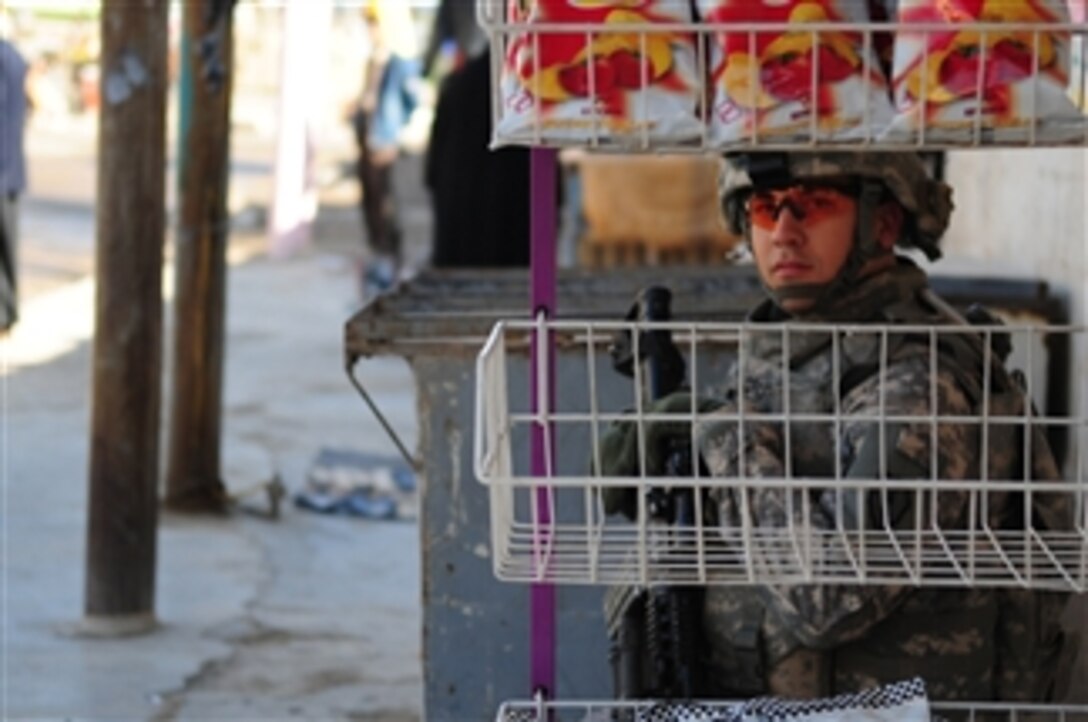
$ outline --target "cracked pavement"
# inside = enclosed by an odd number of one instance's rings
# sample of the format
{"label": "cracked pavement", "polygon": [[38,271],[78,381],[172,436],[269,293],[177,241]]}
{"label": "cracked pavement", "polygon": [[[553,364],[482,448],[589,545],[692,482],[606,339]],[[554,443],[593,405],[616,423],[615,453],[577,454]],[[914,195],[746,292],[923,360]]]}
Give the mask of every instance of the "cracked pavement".
{"label": "cracked pavement", "polygon": [[[0,715],[5,719],[175,720],[300,719],[406,722],[421,719],[422,696],[419,534],[415,522],[377,522],[312,514],[285,503],[278,521],[243,512],[223,518],[160,516],[156,603],[157,630],[125,639],[90,639],[76,634],[83,603],[89,425],[90,341],[76,337],[70,350],[50,360],[19,365],[19,344],[51,332],[56,319],[29,309],[17,334],[0,342],[3,458],[3,684],[0,688]],[[248,489],[279,475],[290,494],[302,487],[307,469],[323,446],[386,455],[395,453],[388,438],[350,385],[342,364],[343,325],[355,304],[355,266],[349,257],[319,246],[287,261],[256,257],[229,269],[222,470],[229,490]],[[415,384],[407,364],[399,358],[364,360],[359,373],[411,448],[416,442]],[[341,234],[357,233],[355,208],[338,208]],[[50,312],[70,316],[91,315],[94,304],[70,302]],[[265,498],[253,495],[246,503],[259,508]]]}
{"label": "cracked pavement", "polygon": [[[79,637],[85,578],[91,350],[94,302],[94,259],[97,126],[93,118],[43,117],[33,119],[26,135],[31,185],[21,209],[22,320],[0,349],[0,719],[156,720],[295,719],[407,722],[422,718],[421,597],[418,526],[413,522],[374,522],[312,514],[283,501],[278,521],[247,512],[214,519],[164,514],[159,519],[155,614],[159,626],[150,634],[121,639]],[[221,472],[229,491],[249,490],[278,476],[293,495],[322,447],[392,456],[397,451],[349,382],[343,368],[343,325],[359,306],[358,267],[365,254],[354,178],[337,175],[353,166],[355,150],[350,128],[336,119],[322,136],[317,159],[323,184],[311,248],[288,260],[261,256],[273,185],[275,92],[240,84],[235,88],[235,111],[264,125],[238,125],[232,133],[230,207],[234,215],[228,275]],[[416,443],[415,382],[404,360],[387,358],[364,361],[358,372],[410,448]],[[410,263],[420,266],[429,254],[430,214],[419,157],[406,156],[397,178],[405,213],[405,252]],[[163,383],[161,457],[165,463],[170,386]],[[355,66],[344,63],[339,82],[357,83]],[[167,303],[163,339],[170,345],[173,307]],[[259,510],[268,504],[263,494],[252,494],[243,503]],[[262,81],[267,70],[257,59],[250,64]],[[169,378],[170,348],[164,352],[164,378]]]}

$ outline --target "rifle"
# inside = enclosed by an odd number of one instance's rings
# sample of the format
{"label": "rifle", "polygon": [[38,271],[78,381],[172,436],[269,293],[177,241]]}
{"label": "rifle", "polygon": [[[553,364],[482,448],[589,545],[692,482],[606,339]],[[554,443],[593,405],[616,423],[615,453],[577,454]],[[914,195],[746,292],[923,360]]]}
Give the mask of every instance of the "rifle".
{"label": "rifle", "polygon": [[[610,659],[613,670],[614,695],[619,699],[692,699],[700,695],[703,687],[701,676],[703,591],[701,587],[655,586],[647,588],[625,587],[610,590],[606,600],[605,616],[610,638]],[[686,365],[667,328],[640,331],[637,359],[630,332],[618,333],[610,349],[614,370],[633,378],[636,364],[645,362],[648,394],[654,401],[682,388]],[[677,529],[689,529],[695,526],[694,490],[653,488],[646,491],[649,516],[654,522]],[[650,287],[641,291],[626,320],[663,321],[670,319],[671,292],[664,287]],[[666,471],[669,476],[691,476],[693,452],[688,442],[677,439],[666,452]],[[666,555],[677,550],[675,545],[693,543],[690,535],[675,535],[672,548],[654,550]]]}

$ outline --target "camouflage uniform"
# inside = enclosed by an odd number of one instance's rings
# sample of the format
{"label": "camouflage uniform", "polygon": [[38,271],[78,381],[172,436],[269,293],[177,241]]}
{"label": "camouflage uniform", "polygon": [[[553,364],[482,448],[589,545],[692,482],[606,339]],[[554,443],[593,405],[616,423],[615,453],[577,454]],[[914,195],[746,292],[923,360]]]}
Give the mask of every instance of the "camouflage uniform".
{"label": "camouflage uniform", "polygon": [[[872,585],[812,585],[741,588],[715,586],[707,590],[704,624],[710,643],[711,677],[727,682],[714,692],[721,695],[755,692],[750,682],[731,689],[745,658],[761,665],[766,691],[790,697],[824,696],[917,676],[925,678],[933,699],[1044,699],[1060,646],[1057,623],[1062,596],[975,589],[937,589]],[[840,334],[837,375],[830,332],[789,332],[789,411],[799,414],[832,414],[837,408],[843,419],[838,431],[827,421],[791,421],[788,451],[782,423],[747,421],[742,465],[738,425],[732,421],[709,424],[699,434],[700,452],[711,474],[722,477],[895,478],[948,480],[980,478],[978,424],[938,423],[936,469],[931,446],[933,429],[929,423],[885,423],[883,457],[878,423],[849,417],[876,416],[882,407],[887,416],[930,414],[931,384],[935,383],[939,415],[976,415],[982,395],[982,344],[952,342],[937,354],[936,375],[932,375],[929,334],[890,334],[882,373],[878,334]],[[915,492],[872,493],[862,501],[856,493],[841,494],[831,487],[810,494],[807,519],[798,493],[772,486],[747,493],[752,527],[785,527],[790,512],[794,523],[816,529],[857,528],[864,513],[868,530],[883,524],[915,528]],[[881,323],[948,324],[951,320],[926,302],[926,276],[913,265],[903,262],[893,270],[870,278],[826,313],[826,320]],[[753,328],[744,339],[743,391],[734,383],[724,393],[725,407],[734,411],[742,399],[747,413],[783,412],[783,332]],[[1012,428],[990,429],[988,479],[1022,478],[1021,448]],[[944,530],[965,527],[969,497],[967,491],[945,491],[932,508],[928,496],[921,509],[937,508],[937,524]],[[724,485],[711,491],[723,528],[741,525],[741,492]],[[1035,500],[1037,515],[1053,529],[1068,525],[1064,499],[1041,495]],[[989,497],[990,524],[1001,529],[1015,523],[1013,495],[992,493]],[[1058,477],[1044,438],[1034,437],[1033,478]],[[1021,402],[1014,392],[999,398],[991,393],[991,404],[1004,404],[1008,414]],[[752,313],[752,322],[777,320],[769,302]],[[1015,644],[1014,654],[1002,653],[999,644]],[[1022,643],[1015,642],[1015,625],[1021,626]],[[976,339],[959,333],[942,339]]]}
{"label": "camouflage uniform", "polygon": [[[742,439],[737,421],[702,422],[697,437],[701,457],[712,475],[727,478],[980,479],[980,429],[977,423],[884,422],[882,444],[880,423],[853,417],[929,415],[934,394],[939,415],[977,415],[985,397],[993,415],[1023,415],[1026,396],[992,354],[984,354],[982,334],[942,334],[933,355],[929,333],[889,333],[885,349],[878,334],[810,331],[797,324],[760,330],[759,324],[790,320],[773,300],[782,298],[768,288],[771,299],[750,314],[739,363],[715,404],[722,409],[749,413],[838,414],[841,422],[791,420],[788,431],[778,422],[746,420]],[[914,676],[923,677],[934,700],[1052,700],[1062,642],[1058,620],[1067,595],[1029,591],[870,585],[712,586],[706,590],[704,617],[712,696],[733,697],[765,693],[802,698],[849,692]],[[817,301],[802,320],[828,323],[936,325],[964,324],[928,291],[926,275],[908,260],[873,276],[858,278],[865,260],[879,252],[871,236],[873,206],[889,193],[909,212],[902,244],[917,246],[934,259],[951,210],[950,190],[898,155],[826,153],[791,159],[793,177],[803,181],[835,175],[864,178],[854,250],[837,279],[823,287],[794,289],[792,294]],[[726,484],[710,491],[718,525],[727,531],[740,526],[743,508],[752,528],[782,528],[792,513],[794,524],[820,530],[864,528],[965,528],[971,494],[952,489],[916,502],[920,491],[841,493],[830,487],[811,492],[789,491],[770,485],[743,493]],[[1024,477],[1021,429],[990,425],[985,479],[1014,480]],[[613,476],[638,473],[634,426],[620,424],[604,440],[604,472]],[[989,491],[985,496],[991,529],[1023,527],[1023,495]],[[1038,528],[1068,529],[1071,519],[1065,496],[1034,494],[1031,512]],[[735,230],[747,232],[743,194],[729,190],[752,188],[754,175],[732,168],[726,176],[725,207]],[[1057,479],[1059,474],[1042,433],[1032,431],[1031,479]],[[661,473],[653,449],[664,436],[690,438],[690,429],[680,423],[647,425],[648,472]],[[656,410],[687,411],[691,397],[661,401]],[[630,500],[615,494],[605,500],[608,509],[631,511]],[[985,359],[990,358],[990,389],[983,389]],[[787,366],[789,399],[783,398]],[[700,412],[713,405],[701,398]]]}

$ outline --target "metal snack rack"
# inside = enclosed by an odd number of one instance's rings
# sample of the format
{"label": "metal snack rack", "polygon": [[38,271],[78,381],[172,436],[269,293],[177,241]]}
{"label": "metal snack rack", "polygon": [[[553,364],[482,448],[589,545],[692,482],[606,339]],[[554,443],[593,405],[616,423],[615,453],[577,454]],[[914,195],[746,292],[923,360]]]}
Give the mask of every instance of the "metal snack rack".
{"label": "metal snack rack", "polygon": [[[958,29],[976,33],[984,55],[988,36],[1009,36],[1032,51],[1032,73],[1040,72],[1040,50],[1047,37],[1063,38],[1073,59],[1067,90],[1074,112],[1047,119],[1033,112],[998,128],[980,114],[954,128],[929,125],[925,102],[906,132],[894,132],[867,107],[848,134],[823,133],[814,111],[803,125],[779,133],[752,122],[742,135],[723,141],[712,133],[711,48],[724,33],[744,35],[753,48],[761,34],[789,32],[809,36],[814,46],[826,35],[849,33],[860,39],[865,76],[874,71],[876,43],[902,32],[924,37],[948,31],[948,24],[843,22],[745,24],[629,22],[609,28],[580,22],[549,24],[510,19],[506,0],[478,0],[478,18],[491,37],[494,143],[533,147],[532,321],[508,321],[497,324],[477,361],[476,475],[489,487],[494,571],[499,580],[532,584],[531,702],[504,704],[498,719],[640,719],[637,713],[665,709],[658,702],[569,702],[555,699],[554,584],[909,584],[921,587],[1011,587],[1087,592],[1088,580],[1088,390],[1082,386],[1070,406],[1059,413],[1039,409],[1040,360],[1031,351],[1048,338],[1061,337],[1076,351],[1088,352],[1086,328],[1074,326],[1007,326],[917,330],[934,335],[959,332],[985,336],[987,350],[995,334],[1013,336],[1025,378],[1024,402],[1015,416],[985,409],[968,416],[943,414],[935,402],[924,416],[895,417],[880,411],[867,420],[882,426],[891,422],[928,425],[935,436],[942,423],[970,424],[980,429],[980,458],[988,457],[989,429],[1018,427],[1026,459],[1036,439],[1060,437],[1067,448],[1059,480],[1031,481],[1030,469],[1017,479],[990,479],[985,466],[970,478],[907,481],[882,478],[794,478],[788,467],[779,479],[730,477],[734,507],[747,509],[754,494],[772,488],[789,504],[808,504],[814,492],[833,484],[835,493],[826,495],[828,525],[817,529],[799,521],[774,529],[755,527],[744,512],[736,524],[700,523],[683,532],[682,554],[654,555],[665,531],[649,522],[644,500],[633,522],[606,513],[604,498],[610,491],[652,486],[709,490],[722,485],[707,474],[680,479],[647,473],[645,459],[637,477],[601,475],[600,459],[561,459],[556,452],[563,434],[586,434],[596,442],[607,425],[626,420],[638,428],[639,449],[645,449],[645,428],[654,422],[679,420],[649,412],[637,371],[623,404],[609,406],[595,387],[595,358],[614,332],[665,329],[673,333],[691,368],[691,387],[699,389],[704,357],[723,355],[743,364],[747,325],[715,323],[659,324],[556,320],[555,273],[554,148],[577,147],[619,152],[724,152],[754,150],[919,150],[1060,147],[1088,147],[1088,117],[1083,113],[1088,86],[1083,59],[1088,23],[1067,21],[1026,23],[970,22]],[[589,98],[582,133],[552,133],[538,97],[532,100],[531,123],[508,133],[503,67],[516,41],[537,48],[550,36],[582,34],[587,48],[610,33],[621,33],[643,53],[656,36],[690,37],[699,86],[692,100],[700,131],[674,137],[654,135],[652,122],[609,128],[597,109],[592,53],[585,56]],[[1058,530],[1035,526],[1030,511],[1015,531],[989,524],[987,510],[996,494],[1048,501],[1068,510],[1071,525]],[[680,414],[697,448],[702,431],[716,424],[755,424],[791,421],[842,427],[844,414],[792,414],[788,402],[783,413],[769,415],[736,410]],[[983,703],[933,706],[934,720],[944,712],[988,718],[1088,719],[1088,707]],[[556,408],[556,345],[585,356],[587,385],[578,408]],[[893,527],[858,500],[873,493],[906,501],[915,511],[910,528]],[[508,388],[505,372],[507,349],[529,347],[535,370],[530,390]],[[789,335],[817,330],[835,337],[864,331],[886,342],[891,328],[831,326],[819,329],[785,326],[762,330]],[[951,493],[962,494],[968,517],[949,524],[938,511]],[[511,455],[517,438],[528,438],[532,453],[528,461]],[[985,82],[981,70],[971,101],[984,105]],[[817,94],[818,68],[813,68],[810,99]],[[646,90],[648,70],[643,62],[639,89]]]}
{"label": "metal snack rack", "polygon": [[[1082,593],[1088,591],[1088,422],[1088,386],[1083,384],[1065,412],[1045,409],[1046,360],[1038,349],[1059,335],[1073,348],[1088,349],[1088,330],[1083,327],[1022,325],[941,327],[760,324],[759,331],[740,323],[671,323],[541,320],[499,322],[477,359],[476,474],[490,489],[494,573],[502,581],[576,584],[905,584],[917,586],[1023,587]],[[1013,412],[983,405],[975,414],[952,414],[933,403],[922,413],[893,413],[881,403],[864,413],[839,407],[828,413],[811,413],[783,388],[781,412],[747,411],[743,398],[719,410],[696,410],[694,394],[689,409],[651,412],[639,369],[620,394],[598,387],[600,353],[617,332],[630,331],[635,343],[646,329],[671,331],[690,367],[690,386],[710,398],[721,379],[735,378],[755,334],[787,344],[820,334],[835,343],[846,337],[885,347],[895,334],[916,333],[930,338],[933,350],[953,335],[1003,335],[1023,354],[1015,360],[1027,382],[1024,402]],[[939,477],[936,463],[918,480],[846,477],[840,463],[830,476],[802,477],[785,468],[780,478],[748,476],[742,462],[728,480],[729,492],[719,502],[739,510],[754,508],[756,497],[774,494],[785,507],[797,506],[778,528],[755,526],[749,513],[712,523],[716,509],[699,510],[691,528],[664,531],[651,520],[641,489],[721,490],[722,480],[696,468],[692,477],[675,477],[651,470],[644,457],[634,476],[609,475],[604,469],[600,441],[609,425],[631,424],[640,451],[651,445],[649,428],[654,422],[682,426],[694,449],[718,430],[765,426],[783,429],[783,458],[791,459],[799,442],[790,437],[815,428],[842,447],[841,431],[849,424],[916,425],[935,441],[940,427],[958,425],[978,430],[978,467],[958,478]],[[506,349],[526,346],[534,333],[554,337],[568,358],[583,359],[585,386],[565,395],[564,407],[531,410],[520,390],[505,387]],[[538,426],[555,436],[591,438],[592,458],[561,460],[548,474],[550,524],[543,544],[534,532],[538,512],[530,493],[542,480],[509,450]],[[1011,497],[1062,508],[1069,526],[1046,529],[1029,513],[1017,529],[1001,528],[987,510]],[[1060,438],[1068,449],[1061,479],[1032,479],[1032,447]],[[990,445],[1009,444],[1014,437],[1024,466],[1002,477],[988,469]],[[605,511],[608,494],[626,492],[642,501],[633,521]],[[913,510],[911,527],[892,526],[888,511],[861,503],[872,492],[901,509]],[[960,502],[970,518],[951,519],[939,510]],[[937,398],[937,353],[931,354],[930,396]],[[651,553],[656,543],[672,547],[664,558]],[[823,528],[810,525],[814,514],[826,519]],[[779,373],[788,380],[787,356]],[[836,448],[832,456],[841,460],[844,449]],[[928,452],[936,462],[937,443]]]}
{"label": "metal snack rack", "polygon": [[[559,722],[613,722],[619,720],[634,722],[646,722],[674,718],[669,716],[676,711],[690,716],[680,719],[703,720],[710,722],[728,722],[734,719],[739,704],[726,702],[708,702],[668,706],[654,701],[624,702],[559,702],[545,703],[539,702],[512,702],[502,705],[497,717],[498,722],[531,722],[542,719],[553,719]],[[1003,719],[1015,722],[1022,720],[1033,722],[1084,722],[1085,708],[1072,705],[1048,705],[1028,704],[1006,705],[991,703],[981,704],[945,703],[931,705],[932,719],[936,722],[949,719],[986,720]]]}
{"label": "metal snack rack", "polygon": [[[908,127],[897,129],[867,103],[852,122],[848,133],[825,133],[816,112],[807,113],[786,132],[766,128],[766,123],[755,122],[737,137],[726,141],[713,138],[713,62],[710,50],[724,36],[739,38],[739,45],[755,48],[761,37],[785,33],[806,37],[812,46],[848,34],[859,51],[860,74],[884,73],[874,49],[896,37],[909,35],[921,41],[920,65],[930,64],[930,40],[951,33],[948,22],[752,22],[741,26],[717,22],[625,22],[605,28],[600,24],[580,22],[540,22],[511,20],[507,14],[509,0],[477,0],[479,21],[490,33],[493,87],[492,116],[496,145],[526,145],[534,147],[577,147],[626,152],[716,152],[746,150],[810,150],[819,148],[920,150],[1088,146],[1088,117],[1084,112],[1088,95],[1085,48],[1088,43],[1088,23],[1059,19],[1034,21],[970,21],[955,26],[960,32],[974,34],[982,69],[988,48],[1004,40],[1017,43],[1030,58],[1032,76],[1040,75],[1042,48],[1052,39],[1060,44],[1059,58],[1070,66],[1065,80],[1069,106],[1049,117],[1033,112],[1041,104],[1039,88],[1030,82],[1023,113],[994,125],[985,111],[956,122],[954,129],[929,117],[930,73],[921,73],[922,96],[909,113],[899,112],[900,116],[914,115]],[[680,137],[665,137],[637,117],[620,131],[610,130],[596,94],[592,52],[584,54],[589,87],[584,98],[583,120],[575,133],[561,133],[546,120],[545,105],[539,99],[523,101],[530,122],[516,133],[504,130],[513,111],[509,97],[504,97],[504,62],[518,42],[529,49],[526,62],[533,64],[532,84],[539,75],[535,50],[551,38],[584,35],[586,47],[608,36],[622,36],[628,46],[644,52],[655,39],[683,37],[691,50],[696,91],[691,94],[692,112],[700,130]],[[987,107],[988,80],[980,69],[972,88],[961,91],[957,101]],[[810,100],[817,96],[820,70],[817,54],[807,94]],[[638,90],[645,90],[650,84],[646,63],[642,64]],[[756,64],[750,66],[750,87],[759,86]],[[633,115],[646,115],[646,105],[632,109]]]}

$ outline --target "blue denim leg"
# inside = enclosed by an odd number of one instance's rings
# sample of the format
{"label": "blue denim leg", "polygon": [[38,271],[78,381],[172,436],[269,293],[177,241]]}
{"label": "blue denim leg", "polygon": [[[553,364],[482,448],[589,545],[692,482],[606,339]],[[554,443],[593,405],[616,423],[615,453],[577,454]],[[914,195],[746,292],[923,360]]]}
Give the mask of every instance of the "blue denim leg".
{"label": "blue denim leg", "polygon": [[402,58],[394,54],[389,59],[383,72],[376,109],[368,138],[368,144],[372,150],[387,148],[397,144],[400,132],[408,122],[418,103],[413,86],[413,80],[419,76],[419,64],[417,60]]}

